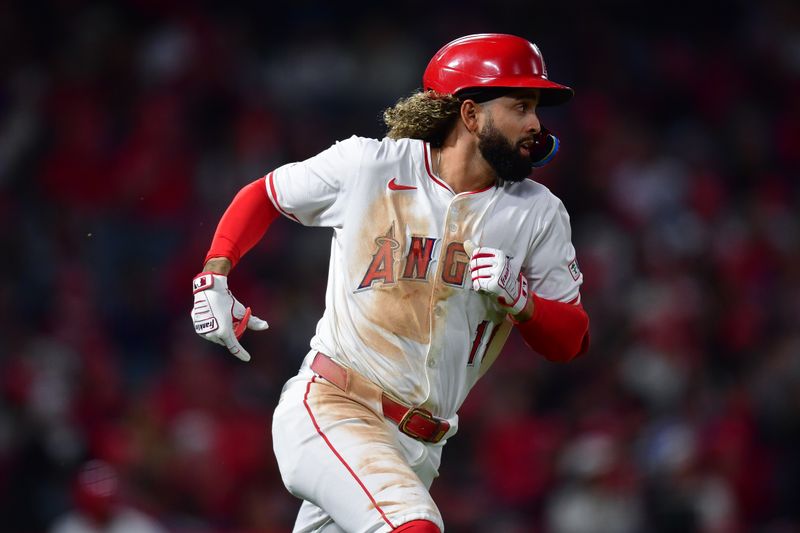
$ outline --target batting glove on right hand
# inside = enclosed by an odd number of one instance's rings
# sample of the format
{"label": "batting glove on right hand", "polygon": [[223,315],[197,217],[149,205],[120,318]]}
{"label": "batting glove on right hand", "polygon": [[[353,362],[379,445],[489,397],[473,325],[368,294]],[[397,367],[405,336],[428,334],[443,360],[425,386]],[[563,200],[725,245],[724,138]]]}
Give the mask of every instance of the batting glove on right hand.
{"label": "batting glove on right hand", "polygon": [[512,272],[510,259],[502,250],[486,247],[478,247],[470,241],[466,241],[463,248],[470,257],[469,269],[470,268],[473,290],[488,293],[496,297],[499,304],[507,308],[510,315],[518,315],[525,307],[528,300],[528,282],[525,276],[520,272]]}
{"label": "batting glove on right hand", "polygon": [[207,272],[203,272],[195,277],[193,281],[194,303],[191,315],[196,332],[205,339],[225,346],[231,353],[245,362],[251,359],[250,355],[241,345],[238,340],[247,329],[259,331],[269,328],[267,322],[251,314],[251,309],[240,303],[232,294],[228,288],[227,276]]}

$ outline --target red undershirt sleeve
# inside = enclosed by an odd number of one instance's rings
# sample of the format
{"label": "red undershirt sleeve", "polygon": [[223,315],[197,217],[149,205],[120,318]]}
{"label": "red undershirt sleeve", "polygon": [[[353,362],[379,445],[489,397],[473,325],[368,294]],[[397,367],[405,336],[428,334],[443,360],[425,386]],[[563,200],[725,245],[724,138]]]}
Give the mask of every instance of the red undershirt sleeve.
{"label": "red undershirt sleeve", "polygon": [[278,217],[279,213],[267,196],[265,178],[262,177],[242,188],[234,198],[222,217],[216,229],[211,246],[204,261],[218,257],[224,257],[230,260],[233,267],[237,264],[242,256],[250,250],[262,238],[273,221]]}
{"label": "red undershirt sleeve", "polygon": [[552,361],[566,362],[585,353],[588,349],[589,343],[589,318],[582,306],[569,303],[548,300],[532,294],[534,301],[534,309],[533,316],[528,320],[515,325],[530,348]]}

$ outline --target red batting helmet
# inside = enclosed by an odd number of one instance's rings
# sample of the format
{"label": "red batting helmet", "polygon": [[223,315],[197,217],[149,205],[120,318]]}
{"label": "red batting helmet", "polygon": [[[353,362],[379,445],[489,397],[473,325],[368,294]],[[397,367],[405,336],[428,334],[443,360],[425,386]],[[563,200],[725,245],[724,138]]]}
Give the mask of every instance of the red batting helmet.
{"label": "red batting helmet", "polygon": [[440,49],[430,61],[423,75],[423,88],[427,90],[431,89],[443,94],[454,94],[466,89],[491,88],[537,88],[541,90],[539,105],[543,106],[563,104],[573,97],[573,90],[568,87],[548,80],[546,68],[541,53],[536,45],[522,38],[513,35],[488,33],[470,35],[454,40]]}

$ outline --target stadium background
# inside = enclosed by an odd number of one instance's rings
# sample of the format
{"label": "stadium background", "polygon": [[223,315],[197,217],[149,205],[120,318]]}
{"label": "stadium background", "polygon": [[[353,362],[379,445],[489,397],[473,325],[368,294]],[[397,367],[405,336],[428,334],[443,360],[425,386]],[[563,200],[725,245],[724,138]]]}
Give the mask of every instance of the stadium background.
{"label": "stadium background", "polygon": [[0,531],[45,532],[71,508],[76,471],[89,459],[103,459],[120,474],[122,502],[144,511],[172,532],[289,532],[298,503],[282,488],[270,447],[269,420],[283,382],[296,370],[323,307],[330,233],[279,220],[231,278],[235,293],[271,324],[269,332],[244,338],[254,360],[245,365],[194,335],[189,318],[191,278],[199,269],[216,221],[237,189],[283,162],[302,159],[351,134],[382,136],[380,111],[418,87],[424,64],[440,45],[462,34],[486,31],[518,33],[540,44],[553,79],[574,86],[577,96],[568,107],[542,110],[541,119],[562,138],[562,152],[537,177],[563,199],[572,217],[575,247],[586,279],[582,297],[592,319],[592,350],[570,365],[554,365],[530,354],[516,336],[462,409],[462,431],[448,444],[433,492],[451,532],[787,532],[800,530],[800,205],[800,5],[791,1],[591,2],[440,1],[385,4],[300,1],[281,6],[143,1],[113,4],[66,1],[0,3],[0,245],[5,254],[0,275]]}

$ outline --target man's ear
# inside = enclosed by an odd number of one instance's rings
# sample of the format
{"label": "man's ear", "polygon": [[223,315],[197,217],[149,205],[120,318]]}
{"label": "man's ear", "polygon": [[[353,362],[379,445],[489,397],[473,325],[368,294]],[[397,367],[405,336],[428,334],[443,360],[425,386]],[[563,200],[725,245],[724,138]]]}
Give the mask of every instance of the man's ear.
{"label": "man's ear", "polygon": [[461,106],[460,113],[463,124],[470,133],[475,133],[478,129],[478,116],[481,110],[479,105],[470,99],[465,99]]}

